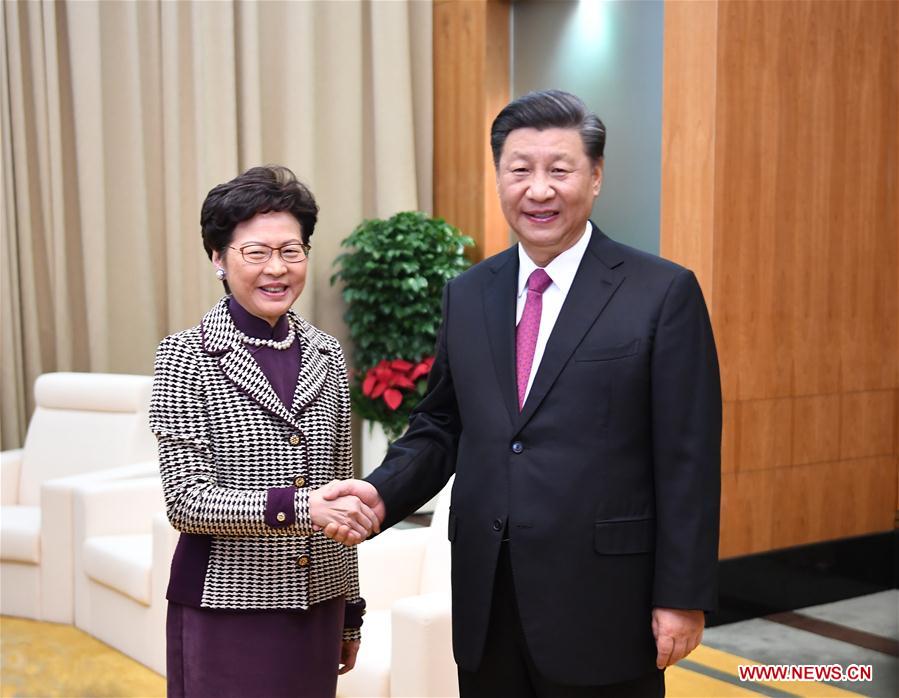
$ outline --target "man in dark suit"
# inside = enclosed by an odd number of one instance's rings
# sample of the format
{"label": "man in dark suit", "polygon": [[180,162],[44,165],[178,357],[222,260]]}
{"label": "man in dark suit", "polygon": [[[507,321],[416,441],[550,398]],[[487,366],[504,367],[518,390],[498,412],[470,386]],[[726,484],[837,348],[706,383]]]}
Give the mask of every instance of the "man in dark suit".
{"label": "man in dark suit", "polygon": [[[448,535],[452,543],[453,635],[462,696],[664,696],[663,670],[688,654],[701,640],[705,611],[715,608],[719,513],[721,401],[718,362],[708,314],[694,274],[678,265],[614,242],[588,220],[602,183],[605,128],[576,96],[558,91],[530,93],[504,107],[492,125],[491,138],[501,207],[520,244],[480,263],[448,283],[444,293],[443,316],[428,392],[412,415],[407,433],[391,446],[383,464],[364,481],[335,484],[333,493],[353,493],[370,503],[388,528],[435,495],[455,472]],[[352,544],[354,534],[331,528],[325,533]]]}

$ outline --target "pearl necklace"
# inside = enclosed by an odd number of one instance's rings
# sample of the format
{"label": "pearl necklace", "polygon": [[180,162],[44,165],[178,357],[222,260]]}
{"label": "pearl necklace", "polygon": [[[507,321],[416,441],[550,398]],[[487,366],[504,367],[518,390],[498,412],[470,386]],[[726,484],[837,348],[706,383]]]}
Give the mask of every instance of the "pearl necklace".
{"label": "pearl necklace", "polygon": [[260,347],[269,347],[281,351],[288,349],[293,343],[295,339],[295,329],[292,326],[284,340],[278,341],[271,339],[264,339],[251,337],[237,329],[237,333],[241,340],[245,343]]}

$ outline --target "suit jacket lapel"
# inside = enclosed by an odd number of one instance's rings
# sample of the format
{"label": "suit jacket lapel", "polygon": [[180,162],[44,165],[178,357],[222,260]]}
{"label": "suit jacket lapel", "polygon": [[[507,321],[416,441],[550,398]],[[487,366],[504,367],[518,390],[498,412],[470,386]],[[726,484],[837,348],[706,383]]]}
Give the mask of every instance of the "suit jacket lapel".
{"label": "suit jacket lapel", "polygon": [[327,375],[329,362],[329,350],[311,327],[293,312],[289,312],[289,320],[301,343],[302,352],[301,367],[290,410],[283,404],[256,361],[244,345],[238,334],[228,311],[226,296],[204,316],[201,326],[204,348],[207,353],[218,357],[220,367],[225,376],[243,393],[267,412],[299,429],[298,417],[320,391]]}
{"label": "suit jacket lapel", "polygon": [[235,386],[266,411],[289,423],[293,424],[290,414],[275,392],[256,361],[245,347],[241,345],[220,356],[219,363],[222,371]]}
{"label": "suit jacket lapel", "polygon": [[515,360],[515,339],[516,297],[518,273],[518,259],[517,246],[514,246],[490,262],[493,275],[485,284],[484,293],[484,310],[488,337],[494,365],[494,369],[502,396],[512,424],[518,419],[518,407]]}
{"label": "suit jacket lapel", "polygon": [[295,420],[318,395],[325,383],[329,369],[331,348],[322,340],[321,335],[317,332],[305,321],[290,312],[291,319],[301,343],[302,353],[301,366],[290,412],[291,418]]}
{"label": "suit jacket lapel", "polygon": [[523,427],[536,411],[572,354],[608,303],[626,276],[615,269],[621,261],[611,246],[611,241],[594,225],[591,239],[548,341],[538,370],[522,411],[515,422],[517,431]]}

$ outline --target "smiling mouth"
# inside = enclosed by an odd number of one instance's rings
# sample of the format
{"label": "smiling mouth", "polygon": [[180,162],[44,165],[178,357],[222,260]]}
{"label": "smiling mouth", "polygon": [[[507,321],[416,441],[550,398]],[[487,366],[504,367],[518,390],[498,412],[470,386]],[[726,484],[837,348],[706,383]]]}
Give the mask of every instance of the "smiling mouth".
{"label": "smiling mouth", "polygon": [[549,210],[547,211],[540,211],[524,212],[524,214],[528,219],[540,223],[542,223],[553,220],[560,214],[557,210]]}
{"label": "smiling mouth", "polygon": [[287,290],[287,286],[283,284],[273,284],[268,286],[259,287],[259,290],[263,292],[265,295],[272,296],[281,296],[285,294]]}

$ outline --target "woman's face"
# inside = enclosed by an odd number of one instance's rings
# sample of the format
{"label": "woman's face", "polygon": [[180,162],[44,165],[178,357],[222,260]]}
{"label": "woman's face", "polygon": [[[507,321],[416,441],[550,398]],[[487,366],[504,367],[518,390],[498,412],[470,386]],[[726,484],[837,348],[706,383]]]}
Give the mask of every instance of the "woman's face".
{"label": "woman's face", "polygon": [[[250,313],[267,321],[272,325],[294,304],[304,288],[308,259],[298,262],[287,263],[281,257],[277,250],[286,245],[298,245],[302,243],[301,227],[298,221],[292,214],[285,212],[271,212],[255,216],[237,225],[230,246],[220,253],[214,250],[212,260],[214,265],[225,270],[227,282],[236,301]],[[275,249],[268,260],[262,263],[253,264],[245,260],[240,250],[251,245],[264,245]]]}

